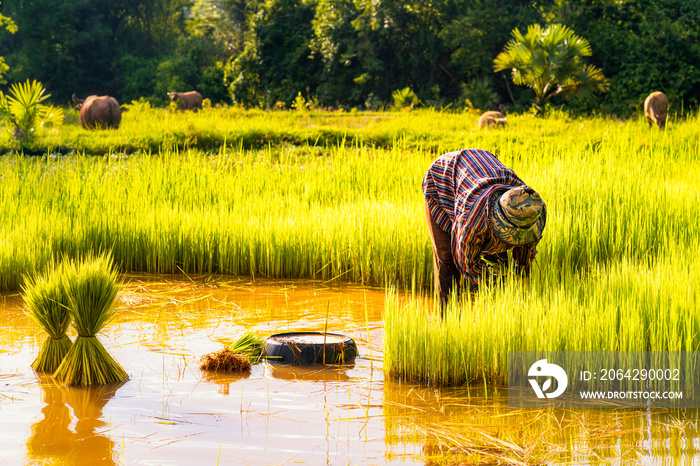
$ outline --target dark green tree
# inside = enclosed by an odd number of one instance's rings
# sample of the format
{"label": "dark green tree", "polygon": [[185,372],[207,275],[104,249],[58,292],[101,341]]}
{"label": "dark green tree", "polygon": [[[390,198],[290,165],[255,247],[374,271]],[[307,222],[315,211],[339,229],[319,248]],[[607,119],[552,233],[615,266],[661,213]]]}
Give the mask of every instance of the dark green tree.
{"label": "dark green tree", "polygon": [[[0,29],[6,29],[10,33],[14,34],[17,30],[17,26],[12,20],[12,19],[1,14],[0,15]],[[0,56],[0,84],[6,83],[6,80],[4,78],[5,73],[9,70],[9,66],[5,62],[4,57]]]}
{"label": "dark green tree", "polygon": [[330,101],[337,100],[356,105],[373,98],[390,104],[392,91],[408,87],[413,89],[427,105],[441,105],[456,100],[462,91],[486,83],[491,92],[499,91],[506,95],[505,80],[492,82],[492,60],[506,42],[513,27],[530,24],[541,19],[540,6],[549,2],[526,3],[515,0],[454,0],[447,2],[438,2],[382,0],[319,0],[313,24],[312,51],[323,58],[324,70],[319,87],[319,95],[327,96]]}
{"label": "dark green tree", "polygon": [[[515,99],[522,93],[515,89],[510,89],[504,76],[493,76],[493,60],[501,51],[510,38],[511,31],[515,28],[522,28],[542,20],[541,8],[549,4],[548,0],[536,2],[524,2],[517,0],[455,0],[454,5],[448,16],[449,20],[439,34],[450,51],[449,61],[440,65],[454,77],[454,81],[463,89],[462,97],[469,98],[476,106],[490,105],[494,109],[498,100],[515,104],[509,94],[515,91]],[[484,95],[498,92],[495,97],[484,98]]]}
{"label": "dark green tree", "polygon": [[645,96],[654,91],[662,91],[668,95],[673,111],[700,106],[700,11],[697,0],[590,0],[585,2],[573,1],[558,2],[548,11],[549,19],[567,24],[589,40],[595,54],[591,59],[591,63],[601,68],[610,81],[610,89],[593,108],[591,103],[582,105],[583,110],[596,110],[628,116],[641,111]]}
{"label": "dark green tree", "polygon": [[82,97],[91,94],[110,94],[119,97],[135,98],[148,93],[154,87],[153,72],[161,56],[168,54],[184,32],[184,7],[189,0],[128,0],[117,2],[109,0],[6,0],[3,6],[6,12],[15,18],[18,28],[18,33],[2,42],[2,50],[11,66],[10,78],[16,82],[30,77],[41,80],[57,99],[68,101],[73,92]]}
{"label": "dark green tree", "polygon": [[458,83],[453,83],[453,77],[443,64],[448,60],[449,52],[438,34],[450,10],[442,2],[437,4],[419,0],[400,1],[396,0],[320,0],[314,23],[314,39],[312,45],[314,52],[322,57],[325,67],[321,89],[328,89],[323,95],[338,100],[343,99],[352,105],[360,104],[372,96],[388,103],[392,101],[392,92],[408,87],[427,98],[453,86],[458,88]]}
{"label": "dark green tree", "polygon": [[310,43],[312,32],[311,22],[315,13],[315,3],[298,0],[267,0],[250,18],[250,28],[246,36],[246,45],[243,52],[231,60],[227,67],[227,79],[231,96],[234,102],[255,106],[272,107],[278,102],[284,102],[288,107],[300,91],[308,98],[315,93],[317,79],[321,69],[320,59],[311,56]]}

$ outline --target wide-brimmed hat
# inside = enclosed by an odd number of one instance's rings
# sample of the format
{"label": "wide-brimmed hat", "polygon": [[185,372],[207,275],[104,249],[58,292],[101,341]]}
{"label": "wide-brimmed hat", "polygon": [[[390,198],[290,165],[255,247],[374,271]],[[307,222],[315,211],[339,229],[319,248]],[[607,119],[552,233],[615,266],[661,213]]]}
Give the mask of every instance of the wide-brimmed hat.
{"label": "wide-brimmed hat", "polygon": [[498,189],[491,194],[488,202],[489,214],[488,222],[493,233],[501,240],[510,245],[523,245],[539,241],[546,222],[546,209],[544,203],[537,192],[528,187],[520,187],[511,189]]}

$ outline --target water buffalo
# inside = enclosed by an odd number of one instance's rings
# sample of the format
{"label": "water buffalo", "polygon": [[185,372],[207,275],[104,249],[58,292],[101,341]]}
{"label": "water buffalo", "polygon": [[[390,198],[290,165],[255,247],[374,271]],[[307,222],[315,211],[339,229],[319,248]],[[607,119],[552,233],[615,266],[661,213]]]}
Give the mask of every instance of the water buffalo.
{"label": "water buffalo", "polygon": [[117,129],[121,120],[121,109],[117,100],[110,96],[101,96],[93,95],[89,96],[85,99],[79,99],[73,93],[72,100],[77,104],[75,108],[80,110],[80,121],[83,128],[88,129],[93,129],[108,128]]}
{"label": "water buffalo", "polygon": [[478,128],[482,129],[486,127],[505,126],[507,122],[505,115],[506,106],[502,104],[498,106],[500,111],[487,111],[481,115],[478,121]]}
{"label": "water buffalo", "polygon": [[202,105],[203,97],[199,92],[195,91],[190,91],[188,92],[176,92],[168,93],[168,95],[173,102],[182,102],[185,110],[193,110],[202,109]]}
{"label": "water buffalo", "polygon": [[653,92],[645,99],[644,106],[645,117],[650,128],[654,122],[662,130],[664,130],[666,122],[668,105],[668,99],[664,93],[657,91],[658,92]]}

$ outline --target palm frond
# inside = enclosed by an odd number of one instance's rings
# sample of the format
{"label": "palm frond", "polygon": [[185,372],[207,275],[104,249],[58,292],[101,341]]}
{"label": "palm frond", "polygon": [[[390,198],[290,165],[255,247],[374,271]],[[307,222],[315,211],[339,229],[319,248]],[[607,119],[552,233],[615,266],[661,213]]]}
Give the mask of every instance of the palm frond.
{"label": "palm frond", "polygon": [[495,72],[509,70],[514,84],[529,86],[535,93],[536,105],[541,105],[553,96],[560,94],[567,98],[583,98],[607,89],[607,81],[600,71],[583,62],[583,58],[591,55],[591,48],[588,41],[578,36],[569,28],[560,24],[553,24],[544,28],[536,24],[529,26],[524,36],[516,27],[511,33],[512,37],[503,50],[494,60],[494,68]]}
{"label": "palm frond", "polygon": [[407,87],[402,89],[398,89],[392,92],[392,96],[394,100],[394,105],[393,103],[392,109],[397,110],[402,110],[408,108],[412,108],[420,104],[420,101],[414,91]]}
{"label": "palm frond", "polygon": [[41,103],[50,97],[40,82],[35,80],[11,85],[8,95],[0,92],[0,119],[8,120],[25,135],[30,137],[34,134],[36,129],[48,126],[60,126],[63,121],[63,110],[58,108]]}
{"label": "palm frond", "polygon": [[584,99],[593,97],[596,92],[604,92],[608,90],[609,84],[608,80],[603,74],[601,70],[591,65],[585,64],[579,71],[565,86],[565,93],[568,98],[579,99]]}

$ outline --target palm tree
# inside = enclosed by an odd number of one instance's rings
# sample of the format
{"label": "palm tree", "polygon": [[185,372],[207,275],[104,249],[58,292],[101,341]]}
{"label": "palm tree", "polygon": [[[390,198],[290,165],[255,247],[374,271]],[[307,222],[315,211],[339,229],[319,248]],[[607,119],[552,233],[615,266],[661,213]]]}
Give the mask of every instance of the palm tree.
{"label": "palm tree", "polygon": [[535,107],[538,113],[542,110],[544,104],[554,96],[561,95],[566,99],[579,99],[591,97],[597,91],[606,91],[609,83],[600,69],[584,63],[581,58],[591,56],[591,48],[588,41],[576,35],[572,30],[561,24],[552,24],[545,28],[536,24],[529,26],[525,36],[516,28],[511,32],[512,38],[494,61],[494,71],[510,70],[514,84],[528,86],[535,91]]}
{"label": "palm tree", "polygon": [[42,104],[51,94],[46,94],[42,84],[36,81],[24,83],[13,83],[7,96],[0,90],[0,122],[7,121],[13,125],[13,137],[23,142],[30,141],[37,130],[49,125],[58,126],[62,124],[63,118],[63,110],[59,108]]}

